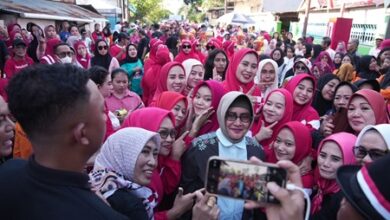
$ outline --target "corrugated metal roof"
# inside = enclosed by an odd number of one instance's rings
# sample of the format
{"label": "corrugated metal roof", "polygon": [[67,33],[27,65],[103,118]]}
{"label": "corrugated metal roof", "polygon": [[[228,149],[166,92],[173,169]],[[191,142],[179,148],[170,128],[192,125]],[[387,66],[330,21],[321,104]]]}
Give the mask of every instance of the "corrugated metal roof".
{"label": "corrugated metal roof", "polygon": [[88,22],[92,22],[96,20],[100,20],[105,19],[102,15],[98,14],[76,5],[72,4],[43,0],[0,0],[0,11],[19,14],[21,17],[54,20],[66,20]]}
{"label": "corrugated metal roof", "polygon": [[302,0],[276,0],[278,1],[272,0],[263,0],[263,11],[266,12],[274,12],[278,13],[293,12],[297,12],[302,2]]}

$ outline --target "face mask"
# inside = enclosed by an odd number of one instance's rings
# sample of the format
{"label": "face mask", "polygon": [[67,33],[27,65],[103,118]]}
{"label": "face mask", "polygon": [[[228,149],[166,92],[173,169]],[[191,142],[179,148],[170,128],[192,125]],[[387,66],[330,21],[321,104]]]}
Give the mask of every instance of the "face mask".
{"label": "face mask", "polygon": [[68,56],[65,57],[60,59],[61,63],[65,64],[66,63],[72,63],[72,58]]}

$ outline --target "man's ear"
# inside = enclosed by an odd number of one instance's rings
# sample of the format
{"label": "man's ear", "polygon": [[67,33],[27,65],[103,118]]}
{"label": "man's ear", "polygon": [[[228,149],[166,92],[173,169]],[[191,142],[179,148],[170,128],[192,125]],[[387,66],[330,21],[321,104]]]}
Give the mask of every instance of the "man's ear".
{"label": "man's ear", "polygon": [[73,130],[73,135],[77,143],[79,143],[83,145],[88,145],[90,143],[89,139],[86,135],[86,128],[85,123],[79,123]]}

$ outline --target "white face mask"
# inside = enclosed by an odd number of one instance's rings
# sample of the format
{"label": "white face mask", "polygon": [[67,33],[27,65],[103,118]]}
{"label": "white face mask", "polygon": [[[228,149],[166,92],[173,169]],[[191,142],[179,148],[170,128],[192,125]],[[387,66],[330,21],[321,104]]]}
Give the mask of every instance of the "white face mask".
{"label": "white face mask", "polygon": [[65,64],[66,63],[72,63],[72,58],[68,56],[64,56],[66,57],[60,59],[61,63]]}

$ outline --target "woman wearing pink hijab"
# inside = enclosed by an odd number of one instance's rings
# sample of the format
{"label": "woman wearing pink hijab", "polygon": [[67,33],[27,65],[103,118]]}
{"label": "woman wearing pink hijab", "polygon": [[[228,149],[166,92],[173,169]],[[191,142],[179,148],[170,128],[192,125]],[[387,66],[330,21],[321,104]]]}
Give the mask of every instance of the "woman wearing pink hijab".
{"label": "woman wearing pink hijab", "polygon": [[40,59],[40,63],[45,64],[53,64],[56,62],[55,57],[54,49],[56,45],[60,44],[62,41],[58,38],[54,38],[49,40],[48,40],[46,44],[46,48],[44,56],[43,55]]}
{"label": "woman wearing pink hijab", "polygon": [[77,41],[74,45],[74,48],[76,53],[76,57],[78,64],[80,64],[81,67],[85,69],[89,69],[91,65],[90,63],[91,59],[91,57],[88,52],[87,47],[84,42],[80,40],[81,41]]}
{"label": "woman wearing pink hijab", "polygon": [[152,101],[155,92],[157,87],[160,71],[162,67],[163,66],[171,60],[168,49],[165,45],[161,44],[157,44],[159,45],[156,48],[156,52],[154,57],[149,64],[149,67],[145,66],[144,67],[145,73],[143,77],[141,82],[141,86],[143,90],[143,94],[142,99],[145,105],[148,106]]}
{"label": "woman wearing pink hijab", "polygon": [[171,91],[181,93],[184,91],[186,80],[184,67],[179,63],[174,61],[170,62],[169,62],[162,67],[158,77],[157,87],[152,100],[149,105],[150,106],[155,106],[160,97],[162,92],[167,91]]}
{"label": "woman wearing pink hijab", "polygon": [[317,153],[318,154],[317,161],[317,167],[315,171],[316,183],[318,189],[312,200],[311,219],[337,219],[337,215],[343,195],[336,180],[336,173],[338,168],[344,165],[355,164],[356,162],[353,152],[353,147],[356,141],[356,136],[345,132],[341,132],[329,136],[320,143]]}
{"label": "woman wearing pink hijab", "polygon": [[181,41],[180,48],[178,55],[176,56],[174,60],[177,62],[181,63],[186,60],[189,59],[193,59],[200,60],[198,56],[195,52],[195,48],[193,48],[193,43],[192,45],[190,40],[188,40],[185,39]]}
{"label": "woman wearing pink hijab", "polygon": [[[240,91],[248,95],[256,97],[257,96],[261,96],[261,92],[259,88],[255,85],[254,80],[257,71],[258,65],[258,56],[255,50],[245,48],[238,51],[234,54],[232,61],[229,65],[226,74],[225,80],[223,83],[224,88],[226,92],[235,91]],[[252,99],[252,103],[257,100]]]}
{"label": "woman wearing pink hijab", "polygon": [[[153,107],[149,107],[137,110],[127,117],[123,123],[122,127],[139,127],[151,131],[159,133],[161,138],[160,148],[157,167],[153,172],[152,179],[149,186],[151,188],[158,194],[157,201],[159,204],[163,199],[164,195],[168,195],[172,193],[177,189],[181,176],[181,157],[184,152],[184,146],[180,145],[175,145],[176,137],[177,133],[175,127],[175,117],[169,110]],[[182,195],[182,199],[180,203],[175,202],[172,209],[165,211],[155,212],[154,216],[155,220],[176,219],[191,208],[193,203],[193,196],[189,195]],[[177,139],[180,141],[188,133],[186,133]],[[174,209],[179,210],[180,213],[176,213]]]}
{"label": "woman wearing pink hijab", "polygon": [[144,65],[144,72],[146,73],[152,66],[157,64],[158,62],[159,64],[158,59],[156,54],[159,46],[160,45],[164,43],[160,40],[154,38],[150,41],[149,45],[150,49],[149,56],[149,58],[145,60]]}
{"label": "woman wearing pink hijab", "polygon": [[306,125],[310,128],[314,129],[318,129],[320,126],[320,119],[319,115],[315,109],[311,106],[314,96],[314,92],[316,88],[315,81],[314,77],[310,75],[306,74],[300,74],[295,76],[285,85],[285,89],[289,91],[292,95],[293,99],[293,112],[292,121],[298,121]]}

